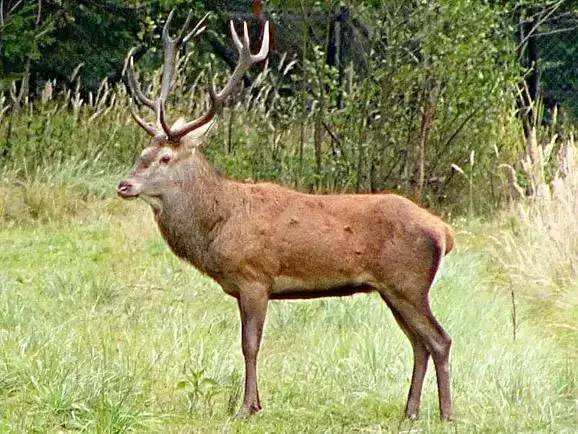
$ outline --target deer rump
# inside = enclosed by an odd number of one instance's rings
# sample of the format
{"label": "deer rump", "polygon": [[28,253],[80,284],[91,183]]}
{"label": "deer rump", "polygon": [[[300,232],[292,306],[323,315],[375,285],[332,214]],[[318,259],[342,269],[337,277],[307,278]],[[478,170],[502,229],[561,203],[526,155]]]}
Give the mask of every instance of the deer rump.
{"label": "deer rump", "polygon": [[[312,195],[299,193],[273,184],[238,184],[239,190],[238,204],[221,224],[201,258],[182,256],[198,268],[219,282],[230,295],[238,296],[236,285],[240,277],[245,282],[254,282],[268,288],[271,299],[292,299],[350,295],[379,289],[409,287],[407,279],[433,281],[442,257],[450,250],[453,243],[451,229],[437,217],[404,198],[393,194],[365,195]],[[172,249],[178,254],[180,249]]]}

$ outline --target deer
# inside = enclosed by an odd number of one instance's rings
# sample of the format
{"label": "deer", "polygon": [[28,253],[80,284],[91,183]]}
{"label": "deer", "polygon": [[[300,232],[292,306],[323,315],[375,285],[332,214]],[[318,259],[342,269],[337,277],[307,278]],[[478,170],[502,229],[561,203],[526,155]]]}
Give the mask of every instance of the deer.
{"label": "deer", "polygon": [[222,89],[218,91],[211,75],[205,111],[197,118],[188,122],[180,118],[171,125],[167,119],[165,106],[175,78],[175,63],[182,45],[205,29],[204,18],[188,33],[190,16],[175,38],[168,33],[173,11],[163,27],[164,61],[158,98],[154,100],[145,95],[136,76],[130,51],[126,66],[127,86],[133,101],[152,110],[156,121],[146,122],[131,105],[132,118],[150,135],[150,142],[138,158],[130,174],[117,185],[117,194],[123,199],[143,199],[150,206],[160,233],[174,254],[217,282],[224,292],[237,300],[241,323],[241,346],[245,364],[244,397],[237,416],[245,417],[262,410],[257,381],[257,361],[269,302],[276,300],[300,300],[378,292],[413,348],[413,371],[405,411],[407,418],[418,418],[423,384],[430,356],[435,366],[441,419],[446,421],[452,419],[452,403],[450,391],[450,356],[451,338],[433,315],[429,301],[429,292],[444,257],[455,246],[452,228],[440,218],[406,198],[395,194],[309,194],[266,182],[240,182],[223,176],[204,155],[203,148],[207,133],[228,98],[234,94],[242,78],[251,66],[267,59],[269,46],[269,23],[265,23],[261,46],[257,54],[252,54],[247,24],[243,23],[243,34],[240,38],[231,19],[230,26],[231,39],[238,53],[237,63]]}

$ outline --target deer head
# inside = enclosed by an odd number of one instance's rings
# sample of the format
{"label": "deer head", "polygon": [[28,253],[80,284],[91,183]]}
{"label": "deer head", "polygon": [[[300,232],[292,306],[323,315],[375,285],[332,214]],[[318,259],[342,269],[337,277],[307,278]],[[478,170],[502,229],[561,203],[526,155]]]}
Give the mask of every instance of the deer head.
{"label": "deer head", "polygon": [[251,54],[249,35],[246,21],[244,25],[243,40],[239,38],[231,20],[230,29],[233,42],[238,52],[238,63],[222,90],[216,91],[211,75],[208,92],[209,96],[209,107],[201,116],[191,121],[180,119],[170,126],[166,116],[165,105],[173,85],[176,71],[176,61],[179,50],[188,40],[202,33],[205,29],[206,14],[189,33],[185,33],[190,23],[190,12],[183,27],[174,39],[169,35],[169,27],[173,16],[174,10],[169,14],[162,33],[164,48],[164,60],[160,90],[160,94],[156,100],[151,99],[144,94],[135,76],[132,49],[127,58],[126,69],[128,85],[132,97],[139,105],[147,107],[155,113],[155,123],[150,123],[141,118],[132,107],[131,112],[134,119],[151,137],[149,146],[144,149],[137,161],[129,177],[120,182],[117,188],[118,195],[125,199],[141,197],[153,205],[161,204],[163,195],[174,190],[182,176],[188,167],[185,163],[197,152],[197,147],[225,102],[226,98],[231,95],[247,70],[255,63],[261,62],[267,57],[269,48],[268,21],[266,24],[261,49],[256,55]]}

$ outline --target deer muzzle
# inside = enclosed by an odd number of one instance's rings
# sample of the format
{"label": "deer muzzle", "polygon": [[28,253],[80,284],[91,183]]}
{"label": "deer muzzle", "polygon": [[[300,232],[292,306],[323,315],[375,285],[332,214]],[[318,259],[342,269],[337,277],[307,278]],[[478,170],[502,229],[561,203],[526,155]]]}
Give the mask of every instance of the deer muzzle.
{"label": "deer muzzle", "polygon": [[117,187],[117,193],[121,198],[126,199],[130,199],[137,198],[140,193],[140,183],[130,179],[128,180],[122,180]]}

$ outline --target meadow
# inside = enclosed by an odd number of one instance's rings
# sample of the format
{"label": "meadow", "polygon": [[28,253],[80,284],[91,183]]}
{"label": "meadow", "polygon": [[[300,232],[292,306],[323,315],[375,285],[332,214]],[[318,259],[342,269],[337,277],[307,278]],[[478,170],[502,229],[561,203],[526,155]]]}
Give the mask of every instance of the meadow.
{"label": "meadow", "polygon": [[[537,62],[521,59],[528,36],[517,45],[512,33],[519,16],[512,2],[361,2],[352,23],[370,23],[374,31],[362,32],[357,56],[333,66],[325,46],[339,2],[315,2],[315,17],[327,17],[327,27],[311,20],[301,2],[268,2],[303,17],[301,25],[287,29],[293,53],[272,53],[268,67],[250,72],[248,86],[219,113],[219,122],[207,139],[207,157],[231,178],[249,182],[266,180],[314,193],[396,191],[438,212],[456,231],[456,247],[447,257],[430,295],[433,311],[453,339],[451,360],[455,421],[440,423],[433,363],[426,378],[419,421],[402,418],[413,364],[410,344],[377,294],[297,302],[271,301],[259,361],[259,381],[263,412],[242,421],[234,417],[242,400],[244,368],[237,303],[209,279],[175,257],[160,236],[147,205],[140,201],[125,202],[116,197],[115,188],[148,141],[130,117],[129,95],[120,81],[120,67],[130,44],[155,47],[168,10],[179,2],[109,2],[108,12],[96,2],[47,2],[18,9],[19,2],[3,2],[0,47],[2,78],[0,88],[0,433],[137,432],[343,433],[532,432],[573,433],[578,431],[578,153],[575,142],[576,120],[565,105],[546,108],[539,95],[532,95],[527,81]],[[230,67],[190,43],[178,61],[169,118],[198,116],[205,108],[206,86],[214,64],[217,85],[224,84]],[[151,97],[158,92],[160,50],[151,49],[138,65],[145,92]],[[209,41],[230,43],[218,30],[226,15],[220,12],[210,19]],[[571,70],[574,46],[567,41],[564,67]],[[202,17],[214,2],[191,2]],[[108,35],[89,44],[76,34]],[[548,2],[546,19],[564,2]],[[58,81],[42,65],[58,69]],[[561,18],[575,11],[568,1]]]}
{"label": "meadow", "polygon": [[[420,420],[413,423],[402,418],[412,365],[411,348],[387,308],[376,295],[302,302],[271,302],[260,360],[260,382],[264,411],[247,421],[233,419],[242,395],[243,367],[237,306],[217,285],[171,255],[158,233],[148,207],[140,202],[123,203],[113,195],[114,178],[104,177],[101,185],[108,185],[110,194],[84,201],[75,194],[79,186],[41,188],[39,183],[13,188],[11,221],[5,212],[0,237],[0,349],[1,432],[523,432],[575,432],[577,421],[576,322],[575,285],[559,289],[567,305],[552,309],[552,297],[527,296],[532,283],[516,275],[515,297],[507,276],[512,276],[496,257],[504,245],[492,240],[513,233],[508,216],[499,223],[456,219],[458,248],[446,258],[442,274],[431,294],[433,310],[453,338],[452,366],[456,419],[452,424],[439,423],[434,371],[428,370]],[[16,212],[28,219],[13,220]]]}

